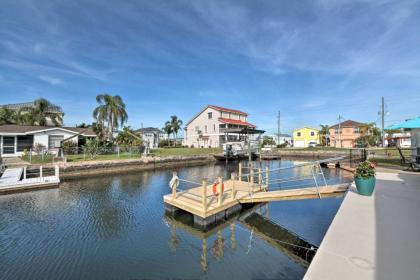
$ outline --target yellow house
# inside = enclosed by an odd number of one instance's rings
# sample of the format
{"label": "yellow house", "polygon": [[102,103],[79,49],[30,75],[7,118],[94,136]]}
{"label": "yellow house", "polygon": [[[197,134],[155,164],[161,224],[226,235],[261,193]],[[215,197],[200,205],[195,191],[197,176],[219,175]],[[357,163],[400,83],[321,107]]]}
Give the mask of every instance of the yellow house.
{"label": "yellow house", "polygon": [[293,135],[293,146],[296,147],[308,147],[312,145],[315,145],[320,143],[319,136],[319,130],[309,127],[301,127],[303,128],[296,129],[294,130]]}

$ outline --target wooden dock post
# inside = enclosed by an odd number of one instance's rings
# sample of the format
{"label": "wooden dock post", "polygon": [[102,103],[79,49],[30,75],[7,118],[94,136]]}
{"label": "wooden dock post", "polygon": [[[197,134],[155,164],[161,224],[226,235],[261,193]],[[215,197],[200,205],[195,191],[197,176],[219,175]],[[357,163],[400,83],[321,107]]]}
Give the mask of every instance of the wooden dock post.
{"label": "wooden dock post", "polygon": [[242,181],[242,164],[240,161],[238,171],[238,180],[241,181]]}
{"label": "wooden dock post", "polygon": [[269,184],[270,174],[269,167],[267,165],[266,170],[266,181],[265,179],[266,183],[266,190],[267,192],[269,188]]}
{"label": "wooden dock post", "polygon": [[202,195],[203,211],[206,216],[207,206],[207,182],[208,181],[204,180],[202,182],[202,187],[203,187],[202,191]]}
{"label": "wooden dock post", "polygon": [[42,181],[43,173],[43,168],[41,164],[40,169],[40,177]]}
{"label": "wooden dock post", "polygon": [[23,171],[23,179],[26,180],[27,174],[27,168],[28,167],[24,166]]}
{"label": "wooden dock post", "polygon": [[235,173],[231,173],[232,188],[231,191],[231,199],[234,200],[235,198]]}
{"label": "wooden dock post", "polygon": [[218,180],[219,184],[218,182],[218,205],[221,206],[222,204],[223,193],[222,189],[223,181],[222,177],[219,177]]}
{"label": "wooden dock post", "polygon": [[253,184],[254,182],[254,173],[252,167],[250,169],[249,176],[249,180],[250,184]]}
{"label": "wooden dock post", "polygon": [[55,165],[55,177],[58,178],[59,178],[59,169],[58,165]]}
{"label": "wooden dock post", "polygon": [[172,200],[175,200],[176,199],[177,187],[179,180],[178,182],[177,172],[173,172],[173,177],[171,181],[172,185],[171,184],[172,192]]}

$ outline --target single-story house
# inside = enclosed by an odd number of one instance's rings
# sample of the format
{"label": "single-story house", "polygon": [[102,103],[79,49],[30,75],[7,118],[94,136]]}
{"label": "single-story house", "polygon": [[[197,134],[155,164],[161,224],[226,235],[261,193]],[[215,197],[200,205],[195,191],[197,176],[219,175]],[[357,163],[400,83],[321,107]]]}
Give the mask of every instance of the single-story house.
{"label": "single-story house", "polygon": [[50,151],[57,150],[61,145],[61,141],[68,139],[80,145],[83,144],[86,138],[92,138],[97,136],[92,129],[88,128],[62,127],[40,126],[12,125],[0,125],[0,157],[12,157],[21,156],[24,151],[28,151],[37,145],[43,146]]}
{"label": "single-story house", "polygon": [[410,132],[411,140],[412,155],[415,160],[420,163],[420,117],[418,117],[413,119],[409,119],[403,122],[396,124],[390,126],[385,129],[388,130],[400,130],[403,132],[409,131]]}

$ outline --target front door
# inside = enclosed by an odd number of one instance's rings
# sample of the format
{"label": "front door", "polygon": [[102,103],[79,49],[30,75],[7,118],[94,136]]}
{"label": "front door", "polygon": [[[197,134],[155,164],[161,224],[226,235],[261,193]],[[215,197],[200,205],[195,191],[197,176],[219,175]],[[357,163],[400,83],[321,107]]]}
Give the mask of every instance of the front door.
{"label": "front door", "polygon": [[3,136],[3,145],[2,154],[5,155],[10,155],[15,153],[15,137],[13,136]]}

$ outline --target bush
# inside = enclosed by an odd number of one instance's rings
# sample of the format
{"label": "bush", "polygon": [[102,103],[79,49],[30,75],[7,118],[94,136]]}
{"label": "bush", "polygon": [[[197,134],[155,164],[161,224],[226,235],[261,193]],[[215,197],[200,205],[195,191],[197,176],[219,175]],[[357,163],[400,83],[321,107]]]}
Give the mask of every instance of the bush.
{"label": "bush", "polygon": [[78,149],[78,146],[76,142],[72,141],[67,141],[63,143],[63,152],[66,154],[76,154]]}
{"label": "bush", "polygon": [[167,139],[162,139],[164,140],[160,140],[159,143],[158,147],[163,148],[161,147],[166,147],[170,146],[170,141]]}
{"label": "bush", "polygon": [[288,145],[288,143],[284,142],[286,143],[284,143],[277,145],[277,148],[286,148]]}
{"label": "bush", "polygon": [[93,159],[98,155],[100,148],[99,144],[99,140],[95,139],[89,139],[87,140],[85,145],[83,146],[85,153],[89,155],[91,159]]}

